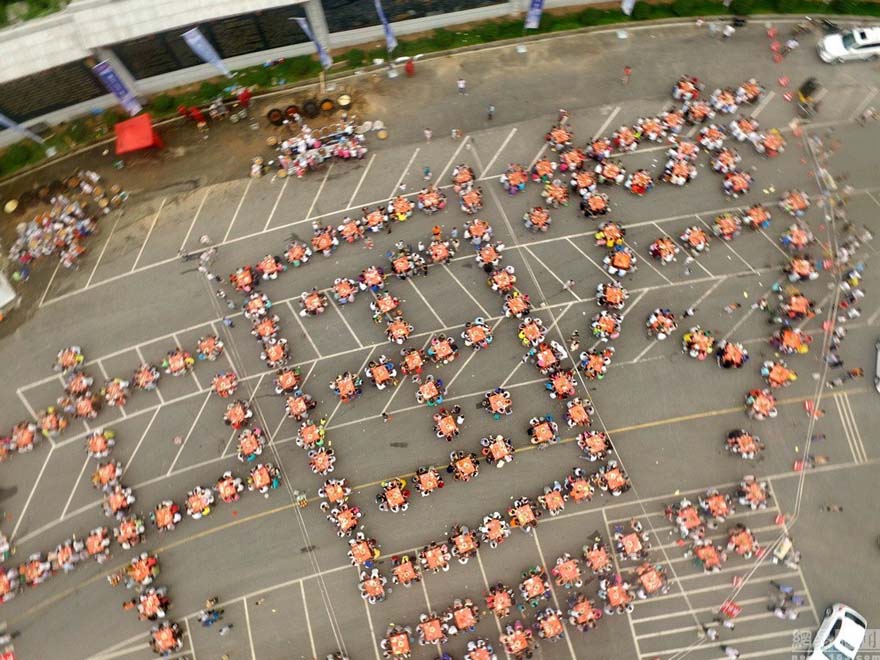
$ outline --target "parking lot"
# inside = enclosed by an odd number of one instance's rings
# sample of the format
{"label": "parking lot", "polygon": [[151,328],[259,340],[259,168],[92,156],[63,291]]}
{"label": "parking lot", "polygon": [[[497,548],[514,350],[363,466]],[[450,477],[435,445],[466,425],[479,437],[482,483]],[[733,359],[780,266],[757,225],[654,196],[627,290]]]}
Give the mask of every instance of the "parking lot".
{"label": "parking lot", "polygon": [[[436,124],[433,142],[420,141],[420,116],[388,114],[393,140],[371,141],[364,161],[335,164],[299,180],[268,177],[212,183],[188,193],[133,196],[124,214],[109,216],[77,271],[53,273],[28,324],[0,344],[0,358],[9,371],[2,402],[4,429],[55,402],[62,382],[49,366],[61,346],[80,344],[95,380],[129,373],[141,361],[157,363],[176,345],[192,351],[199,336],[218,333],[229,348],[217,364],[201,363],[185,378],[163,377],[156,392],[136,393],[123,409],[105,409],[95,423],[74,422],[61,438],[5,465],[7,533],[17,547],[16,560],[105,524],[82,442],[99,425],[118,432],[115,453],[144,513],[165,497],[180,500],[193,485],[211,486],[225,469],[245,473],[235,458],[235,435],[221,421],[227,403],[209,392],[213,373],[234,368],[241,382],[237,397],[251,401],[289,483],[314,502],[300,511],[282,487],[266,499],[251,495],[163,536],[149,528],[146,548],[157,552],[174,605],[170,617],[185,626],[188,657],[320,658],[340,648],[353,658],[380,657],[378,642],[390,622],[415,626],[420,612],[444,610],[457,597],[477,600],[496,581],[514,586],[528,567],[553,565],[562,552],[577,555],[596,531],[606,539],[635,516],[652,536],[651,561],[667,567],[671,591],[637,603],[632,615],[607,617],[588,635],[569,629],[563,642],[538,644],[544,657],[717,659],[723,656],[717,644],[697,640],[699,629],[728,597],[743,606],[735,629],[722,638],[749,658],[790,658],[793,631],[816,628],[826,605],[843,599],[872,621],[880,616],[875,597],[863,585],[878,581],[872,501],[880,493],[873,470],[880,453],[869,432],[877,419],[872,377],[878,313],[874,244],[863,249],[867,297],[841,352],[848,366],[863,366],[868,377],[822,393],[817,431],[828,436],[813,452],[829,458],[804,478],[792,468],[810,434],[803,402],[816,398],[825,313],[802,324],[816,339],[810,354],[788,359],[800,378],[780,395],[778,418],[752,423],[744,416],[744,393],[761,384],[760,363],[773,356],[766,314],[752,307],[779,280],[788,256],[777,240],[791,220],[776,209],[771,228],[714,244],[688,270],[683,260],[661,268],[646,255],[651,241],[759,201],[774,206],[783,191],[795,188],[817,195],[815,173],[803,140],[812,134],[839,143],[828,167],[849,186],[849,220],[876,230],[880,188],[875,171],[880,127],[851,121],[876,97],[876,71],[869,64],[822,69],[827,94],[817,123],[799,136],[788,125],[795,113],[775,80],[782,73],[761,50],[766,39],[757,24],[744,30],[723,61],[711,60],[719,45],[690,26],[635,32],[629,42],[604,33],[585,43],[572,38],[530,44],[523,90],[504,90],[489,72],[513,52],[493,50],[424,64],[428,84],[452,90],[457,75],[468,75],[471,96],[447,99],[452,112],[482,114],[481,99],[490,98],[501,109],[495,124],[484,122],[455,142]],[[429,218],[421,214],[375,238],[375,248],[345,244],[262,287],[273,306],[339,459],[336,475],[348,478],[367,533],[382,544],[381,571],[390,573],[390,557],[441,539],[456,522],[475,527],[486,512],[505,511],[514,497],[534,496],[577,466],[596,471],[580,458],[571,433],[549,451],[534,451],[524,433],[530,417],[564,411],[544,390],[545,378],[523,360],[514,319],[507,319],[466,242],[448,266],[431,267],[429,276],[387,283],[415,329],[410,345],[419,347],[441,332],[457,338],[466,322],[483,316],[496,334],[492,346],[430,370],[439,374],[466,417],[461,436],[450,446],[431,432],[431,410],[417,403],[411,382],[380,392],[366,382],[360,400],[341,405],[327,386],[340,371],[359,371],[383,353],[396,362],[399,350],[370,319],[368,294],[316,317],[299,316],[299,293],[381,263],[395,241],[428,242],[434,222],[448,232],[466,221],[449,186],[451,169],[460,162],[473,166],[484,192],[483,218],[488,222],[552,338],[562,343],[577,329],[587,347],[597,283],[610,279],[601,266],[605,251],[594,244],[595,223],[579,215],[576,203],[553,212],[548,234],[530,234],[520,218],[541,200],[539,185],[510,198],[497,181],[509,163],[529,165],[545,153],[543,138],[560,105],[569,109],[577,144],[670,106],[669,87],[684,70],[715,87],[756,76],[771,90],[752,111],[764,127],[780,127],[789,145],[780,157],[767,161],[746,145],[738,149],[757,182],[748,196],[730,200],[702,155],[697,179],[683,188],[660,184],[643,199],[613,188],[611,218],[623,223],[640,268],[624,282],[630,295],[609,375],[579,385],[598,411],[594,428],[607,431],[634,488],[620,498],[600,496],[543,519],[531,535],[515,530],[509,541],[408,589],[396,586],[386,602],[371,606],[359,598],[356,570],[314,498],[322,479],[311,474],[265,365],[244,317],[224,308],[205,279],[177,253],[197,249],[204,233],[220,248],[214,271],[224,275],[311,236],[313,221],[332,226],[403,191],[413,196],[424,184],[424,167],[451,197],[447,210]],[[129,596],[103,579],[133,554],[117,548],[109,565],[83,565],[2,606],[23,657],[59,657],[75,645],[75,657],[150,658],[145,625],[119,606]],[[804,558],[798,569],[733,557],[719,574],[706,575],[687,559],[663,507],[714,487],[730,492],[746,473],[768,480],[773,496],[767,510],[737,512],[729,522],[747,524],[761,543],[773,544],[787,523]],[[512,439],[517,457],[504,470],[485,469],[471,484],[453,482],[429,499],[416,498],[405,514],[382,513],[373,504],[381,482],[425,465],[446,466],[452,448],[479,452],[479,439],[491,431]],[[733,373],[682,355],[679,334],[663,343],[645,337],[643,321],[657,307],[697,311],[679,330],[698,325],[747,345],[753,362]],[[766,608],[770,578],[790,584],[807,598],[795,623],[778,620]],[[768,445],[758,461],[739,461],[722,449],[727,430],[747,426]],[[621,86],[606,64],[623,60],[636,41],[650,54],[630,88]],[[205,597],[216,593],[224,603],[230,635],[199,627],[195,617]],[[458,658],[475,635],[496,641],[505,624],[486,612],[473,635],[459,635],[441,650]],[[514,414],[496,422],[478,406],[485,392],[501,384],[512,393]],[[554,99],[552,72],[590,54],[600,59]],[[665,146],[646,145],[621,157],[628,169],[662,170]],[[793,82],[816,66],[807,44],[784,65]],[[824,309],[832,294],[828,273],[801,288]],[[815,203],[805,218],[822,243],[829,240],[824,208]],[[552,604],[565,612],[569,592],[556,587]],[[610,98],[588,96],[598,79]],[[615,557],[616,568],[626,576],[636,567]],[[438,654],[431,646],[415,648],[417,658]],[[723,543],[729,523],[708,534]],[[595,599],[595,578],[581,590]],[[832,503],[844,507],[838,514],[819,510]]]}

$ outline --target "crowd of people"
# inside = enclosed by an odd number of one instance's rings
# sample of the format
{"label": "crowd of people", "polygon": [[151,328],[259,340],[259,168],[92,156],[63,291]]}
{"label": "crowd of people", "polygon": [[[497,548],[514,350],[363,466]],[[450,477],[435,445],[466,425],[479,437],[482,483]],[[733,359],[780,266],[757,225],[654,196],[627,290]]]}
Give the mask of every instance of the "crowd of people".
{"label": "crowd of people", "polygon": [[[547,336],[554,325],[541,319],[520,287],[513,265],[503,265],[505,245],[493,241],[492,225],[477,216],[483,208],[482,193],[472,168],[463,163],[452,169],[452,188],[467,219],[460,240],[457,228],[447,239],[439,225],[416,247],[398,240],[382,265],[369,265],[357,277],[338,277],[324,290],[315,287],[299,296],[305,324],[325,312],[332,298],[340,306],[368,296],[375,322],[398,352],[369,361],[363,372],[342,371],[329,384],[340,404],[353,404],[363,395],[365,378],[378,390],[398,387],[402,375],[416,384],[416,401],[429,408],[426,425],[438,439],[453,442],[468,421],[460,406],[448,406],[445,379],[425,372],[429,364],[441,369],[460,357],[459,337],[468,352],[493,350],[495,327],[480,316],[465,324],[460,333],[431,335],[424,348],[405,346],[416,329],[387,285],[391,277],[400,280],[429,275],[433,266],[448,264],[464,241],[487,275],[487,287],[499,295],[501,315],[517,319],[516,339],[527,349],[522,362],[533,365],[544,380],[549,399],[565,403],[562,418],[568,428],[577,428],[576,446],[594,467],[578,467],[537,494],[513,496],[507,511],[491,511],[473,528],[454,524],[443,541],[431,541],[416,553],[392,557],[390,575],[379,561],[380,544],[366,533],[364,510],[351,500],[352,488],[345,477],[333,475],[338,458],[327,442],[328,418],[315,419],[316,400],[307,391],[300,369],[289,365],[292,346],[283,337],[271,299],[260,288],[289,269],[305,266],[316,253],[330,257],[340,245],[368,239],[394,222],[406,222],[415,206],[429,215],[445,208],[446,198],[440,187],[428,186],[418,194],[414,205],[402,195],[341,225],[314,224],[310,243],[292,240],[282,256],[267,255],[256,265],[241,265],[228,281],[244,300],[242,306],[286,415],[297,423],[296,444],[304,450],[310,471],[324,479],[319,494],[321,508],[341,539],[347,540],[349,558],[358,569],[359,591],[368,604],[381,603],[391,591],[389,584],[411,586],[428,573],[448,572],[454,558],[461,565],[473,558],[480,547],[497,548],[518,528],[528,534],[544,515],[557,516],[570,503],[590,502],[596,493],[620,496],[632,487],[606,430],[592,430],[595,412],[582,380],[602,380],[610,367],[615,348],[609,344],[621,335],[628,293],[620,281],[634,271],[637,257],[623,226],[607,220],[598,227],[596,245],[605,250],[604,269],[614,278],[596,288],[599,309],[589,325],[597,344],[574,359],[574,352]],[[512,162],[500,181],[509,195],[521,194],[531,179],[550,209],[566,205],[571,189],[581,197],[581,210],[589,219],[609,212],[609,197],[597,187],[621,185],[639,197],[654,188],[653,176],[645,170],[627,172],[615,155],[636,149],[640,141],[671,140],[662,180],[681,186],[694,177],[699,148],[709,152],[713,168],[725,177],[723,187],[732,196],[748,192],[752,175],[737,168],[739,154],[723,145],[728,132],[737,140],[744,134],[760,153],[771,158],[785,147],[778,132],[758,133],[757,122],[747,117],[732,121],[730,128],[711,122],[716,116],[736,113],[743,104],[755,104],[763,91],[754,79],[701,99],[702,83],[685,76],[675,86],[673,96],[685,104],[658,117],[642,117],[634,126],[622,126],[609,139],[597,136],[585,149],[577,149],[566,116],[546,135],[558,162],[542,158],[530,169]],[[512,621],[498,641],[512,658],[530,657],[536,641],[562,639],[566,624],[587,632],[605,616],[630,612],[637,602],[670,588],[665,566],[651,562],[651,535],[634,519],[616,528],[606,544],[600,535],[582,548],[582,557],[565,553],[548,569],[537,565],[523,572],[517,590],[500,582],[485,593],[486,608],[505,619],[514,607],[533,622]],[[55,367],[64,381],[64,395],[34,420],[19,423],[1,443],[4,454],[31,450],[41,437],[56,438],[73,419],[97,419],[102,408],[124,406],[134,391],[156,389],[162,376],[181,377],[224,354],[224,343],[216,334],[201,337],[192,353],[176,345],[159,364],[139,364],[131,377],[108,378],[96,388],[82,349],[77,345],[59,351]],[[237,432],[237,458],[249,468],[247,477],[226,469],[215,484],[197,485],[180,502],[163,500],[148,517],[160,533],[182,522],[184,512],[195,520],[211,515],[217,498],[225,504],[237,501],[245,489],[267,495],[283,483],[280,467],[260,460],[271,438],[256,423],[262,416],[251,400],[234,398],[243,381],[233,369],[216,373],[210,391],[229,402],[223,421]],[[711,489],[693,502],[685,498],[665,509],[691,555],[704,572],[720,571],[729,555],[758,556],[764,551],[753,532],[743,525],[731,526],[722,540],[706,534],[730,518],[736,507],[763,509],[771,496],[766,483],[746,476],[732,494]],[[776,285],[777,306],[759,305],[775,324],[770,343],[787,357],[808,352],[812,337],[791,324],[819,312],[795,286],[831,268],[805,252],[815,242],[803,216],[812,202],[803,191],[785,191],[778,207],[795,220],[780,242],[791,258],[782,271],[790,286]],[[401,513],[421,499],[444,489],[444,477],[463,484],[479,478],[481,464],[503,467],[516,459],[517,446],[508,436],[489,432],[480,441],[480,453],[452,450],[448,465],[420,465],[412,476],[379,482],[375,502],[379,512]],[[116,522],[111,534],[124,550],[137,546],[145,537],[145,517],[132,510],[137,498],[122,482],[123,463],[110,458],[117,437],[110,428],[92,431],[86,442],[88,455],[98,461],[90,480],[104,493],[103,509]],[[709,250],[710,240],[736,241],[744,227],[764,231],[770,224],[770,212],[760,205],[685,228],[678,240],[660,235],[646,249],[661,266],[675,261],[683,248],[693,260]],[[3,601],[11,599],[19,588],[39,584],[58,570],[67,572],[87,557],[101,562],[109,557],[111,540],[108,527],[95,529],[83,540],[71,537],[51,553],[33,555],[16,571],[4,568]],[[170,604],[166,587],[151,586],[159,567],[152,555],[141,553],[125,568],[126,585],[140,590],[130,603],[141,619],[157,622],[151,631],[152,646],[161,655],[181,649],[181,627],[165,618]],[[380,644],[385,657],[408,658],[416,638],[422,645],[474,631],[481,609],[470,598],[456,599],[443,611],[420,615],[415,637],[410,627],[391,624]],[[743,345],[693,324],[681,337],[683,353],[701,361],[712,355],[723,369],[744,367],[749,354]],[[777,416],[775,390],[795,380],[798,374],[780,358],[763,362],[764,383],[746,393],[746,414],[756,422]],[[847,265],[839,284],[842,296],[829,365],[845,333],[840,331],[861,298],[861,264]],[[531,445],[541,450],[561,442],[560,425],[551,413],[531,418],[524,431]],[[754,460],[765,445],[745,428],[728,432],[724,447],[742,460]],[[678,332],[678,319],[671,309],[657,307],[645,320],[648,337],[662,340]],[[510,415],[515,401],[503,384],[485,392],[481,406],[494,420]],[[551,213],[544,207],[533,207],[522,218],[527,229],[549,231]],[[471,639],[466,657],[480,660],[496,657],[490,640]],[[599,578],[599,607],[581,591],[586,568]],[[846,240],[831,266],[846,265],[858,247],[859,240]],[[565,612],[551,605],[553,585],[570,592]],[[679,136],[684,125],[702,125],[695,145]],[[615,573],[613,558],[632,564],[628,574]],[[220,619],[222,610],[206,608],[204,621]],[[565,171],[572,178],[567,185],[558,175]]]}
{"label": "crowd of people", "polygon": [[19,223],[16,228],[17,235],[9,250],[9,259],[18,265],[18,278],[26,280],[32,263],[41,258],[57,254],[64,268],[78,268],[79,259],[86,251],[85,240],[97,232],[100,218],[121,207],[127,198],[127,194],[117,185],[107,185],[95,171],[83,170],[65,180],[37,189],[36,194],[40,204],[44,209],[29,221]]}

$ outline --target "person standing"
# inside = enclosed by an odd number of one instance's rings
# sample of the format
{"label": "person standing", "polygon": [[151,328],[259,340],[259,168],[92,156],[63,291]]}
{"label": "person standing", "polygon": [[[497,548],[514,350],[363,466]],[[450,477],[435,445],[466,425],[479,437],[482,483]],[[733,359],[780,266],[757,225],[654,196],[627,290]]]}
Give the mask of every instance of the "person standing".
{"label": "person standing", "polygon": [[495,111],[495,107],[492,103],[488,106],[487,113],[487,120],[491,121],[494,117]]}
{"label": "person standing", "polygon": [[632,70],[631,66],[626,65],[623,70],[622,84],[628,85],[630,81]]}
{"label": "person standing", "polygon": [[429,128],[425,128],[424,130],[424,134],[426,142],[430,144],[431,143],[431,139],[433,134],[431,129]]}
{"label": "person standing", "polygon": [[723,28],[722,33],[722,39],[727,40],[732,37],[736,30],[732,24],[728,24]]}
{"label": "person standing", "polygon": [[467,81],[463,78],[459,78],[457,81],[457,87],[459,95],[467,95]]}

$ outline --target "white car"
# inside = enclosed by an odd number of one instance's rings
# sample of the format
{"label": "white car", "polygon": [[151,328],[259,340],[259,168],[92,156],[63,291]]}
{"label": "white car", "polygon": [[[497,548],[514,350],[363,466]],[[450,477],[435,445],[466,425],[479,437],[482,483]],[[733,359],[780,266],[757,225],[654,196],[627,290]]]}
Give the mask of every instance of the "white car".
{"label": "white car", "polygon": [[855,28],[827,35],[821,39],[818,45],[818,55],[826,63],[863,60],[880,58],[880,27],[868,27],[866,28]]}
{"label": "white car", "polygon": [[844,604],[838,603],[825,610],[825,618],[815,636],[813,640],[812,653],[808,656],[808,660],[853,660],[857,655],[866,635],[867,624],[864,618],[856,611]]}

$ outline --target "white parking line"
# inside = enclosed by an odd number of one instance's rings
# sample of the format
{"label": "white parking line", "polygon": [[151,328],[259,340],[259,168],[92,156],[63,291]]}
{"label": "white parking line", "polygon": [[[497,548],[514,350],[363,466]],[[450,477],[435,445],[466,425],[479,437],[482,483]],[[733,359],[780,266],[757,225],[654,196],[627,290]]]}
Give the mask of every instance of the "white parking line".
{"label": "white parking line", "polygon": [[443,169],[438,176],[433,178],[432,181],[435,182],[440,183],[452,164],[457,158],[461,150],[468,144],[471,139],[470,136],[465,136],[448,161]]}
{"label": "white parking line", "polygon": [[263,230],[265,232],[269,229],[272,220],[280,203],[282,197],[290,180],[290,177],[286,177],[279,193],[268,217]]}
{"label": "white parking line", "polygon": [[122,218],[122,214],[118,214],[116,219],[104,244],[100,252],[86,283],[85,287],[87,288],[91,283],[109,244],[117,227],[119,222]]}
{"label": "white parking line", "polygon": [[51,446],[45,458],[42,466],[32,486],[28,496],[23,506],[21,511],[18,515],[17,521],[9,537],[11,542],[15,539],[17,532],[25,517],[27,511],[44,473],[55,450],[55,446]]}
{"label": "white parking line", "polygon": [[286,303],[293,316],[315,353],[318,359],[322,359],[322,355],[303,323],[298,312],[294,308],[290,300],[287,300]]}
{"label": "white parking line", "polygon": [[572,287],[568,287],[564,281],[542,260],[527,246],[523,246],[523,251],[526,252],[540,265],[562,286],[562,290],[560,292],[564,291],[568,293],[578,301],[584,301],[581,297]]}
{"label": "white parking line", "polygon": [[[123,466],[122,476],[124,476],[129,467],[133,464],[136,455],[141,446],[148,434],[161,409],[157,407],[141,435],[136,445],[124,467]],[[61,517],[65,517],[63,513]]]}
{"label": "white parking line", "polygon": [[254,180],[253,178],[249,178],[244,191],[239,201],[235,211],[223,237],[222,243],[226,243],[236,220],[242,207],[247,194]]}
{"label": "white parking line", "polygon": [[147,234],[141,246],[133,266],[129,272],[129,274],[135,271],[153,231],[156,225],[162,210],[168,198],[163,198],[159,208],[154,217]]}
{"label": "white parking line", "polygon": [[420,151],[420,147],[417,147],[408,162],[396,183],[394,187],[388,196],[390,199],[400,193],[400,187],[404,179],[408,173],[411,166]]}
{"label": "white parking line", "polygon": [[203,197],[193,218],[183,239],[179,249],[181,252],[185,250],[186,244],[197,221],[204,205],[209,195],[209,189],[206,189]]}
{"label": "white parking line", "polygon": [[42,308],[48,293],[61,266],[61,260],[59,259],[46,287],[41,296],[38,306],[38,308]]}
{"label": "white parking line", "polygon": [[[641,656],[641,650],[633,621],[632,613],[627,612],[626,617],[637,656]],[[612,530],[607,517],[606,509],[603,506],[601,513],[604,525],[604,529],[605,535],[609,540],[613,538]],[[616,574],[620,575],[621,571],[617,553],[613,551],[612,556],[612,561],[614,565]]]}
{"label": "white parking line", "polygon": [[491,168],[495,161],[512,138],[517,133],[518,129],[514,127],[507,136],[501,145],[490,160],[486,165],[482,172],[480,176],[482,177],[486,176]]}
{"label": "white parking line", "polygon": [[[469,363],[477,354],[481,352],[480,350],[475,350],[471,349],[471,353],[464,361],[455,373],[446,383],[447,392],[450,391],[451,387],[454,382],[465,370]],[[493,333],[504,319],[503,317],[493,325],[491,329]]]}
{"label": "white parking line", "polygon": [[775,97],[776,93],[773,89],[766,93],[766,94],[757,107],[753,113],[751,113],[752,117],[757,117],[766,107],[770,101]]}
{"label": "white parking line", "polygon": [[349,209],[354,203],[354,201],[374,161],[376,157],[376,153],[373,153],[370,158],[352,195],[348,203]]}
{"label": "white parking line", "polygon": [[189,641],[190,651],[190,655],[192,656],[192,660],[197,660],[197,658],[194,646],[194,640],[191,631],[189,621],[188,619],[184,619],[185,628],[186,632],[186,636]]}
{"label": "white parking line", "polygon": [[375,660],[381,660],[382,658],[378,646],[376,634],[372,620],[372,617],[370,611],[370,607],[366,600],[367,599],[362,599],[367,617],[368,626],[370,631],[370,636],[375,656]]}
{"label": "white parking line", "polygon": [[440,325],[441,327],[446,325],[446,324],[434,308],[428,301],[419,289],[415,284],[412,278],[408,278],[407,280],[428,309]]}
{"label": "white parking line", "polygon": [[[747,642],[754,641],[758,641],[786,636],[791,637],[793,633],[791,629],[771,633],[735,638],[729,640],[733,643],[741,644]],[[676,654],[691,650],[697,647],[692,645],[688,647],[679,647],[654,651],[647,653],[640,653],[639,657],[657,657],[669,654]],[[706,642],[702,642],[699,646],[703,646]]]}
{"label": "white parking line", "polygon": [[37,420],[38,416],[36,412],[31,405],[27,400],[20,388],[16,390],[17,395],[21,401],[30,416],[32,420]]}
{"label": "white parking line", "polygon": [[335,310],[346,327],[356,342],[359,348],[364,348],[364,346],[348,321],[343,314],[339,306],[331,295],[328,298],[330,306]]}
{"label": "white parking line", "polygon": [[166,474],[166,477],[172,474],[173,470],[195,428],[204,410],[213,394],[211,391],[208,391],[205,397],[201,407],[195,417],[189,430],[183,440]]}
{"label": "white parking line", "polygon": [[335,163],[331,163],[328,167],[322,180],[318,190],[315,195],[311,203],[303,222],[309,221],[313,210],[331,172]]}
{"label": "white parking line", "polygon": [[91,459],[89,456],[86,456],[81,469],[77,477],[71,490],[70,494],[60,515],[61,520],[65,517],[69,509],[70,505],[85,471]]}
{"label": "white parking line", "polygon": [[[721,240],[722,244],[750,269],[753,273],[757,274],[756,269],[738,252],[731,246],[731,241],[727,241]],[[704,225],[710,234],[712,234],[712,227],[702,219],[699,214],[694,214],[698,221]]]}
{"label": "white parking line", "polygon": [[590,256],[575,243],[570,237],[566,237],[566,241],[586,259],[594,266],[607,278],[614,283],[615,279],[604,269]]}
{"label": "white parking line", "polygon": [[599,137],[603,135],[622,108],[622,106],[616,106],[608,116],[600,127],[594,134],[595,137]]}
{"label": "white parking line", "polygon": [[309,638],[312,655],[312,658],[318,658],[317,652],[316,650],[314,636],[310,621],[309,607],[308,606],[304,586],[304,582],[300,581],[300,586],[301,594],[304,610],[305,620]]}
{"label": "white parking line", "polygon": [[246,598],[241,598],[244,608],[245,620],[251,656],[252,660],[257,660],[254,643],[253,635],[251,627],[248,604]]}
{"label": "white parking line", "polygon": [[484,318],[487,318],[491,316],[484,306],[478,301],[464,284],[459,279],[446,264],[442,264],[444,269],[452,278],[472,301],[480,310]]}
{"label": "white parking line", "polygon": [[870,103],[880,90],[876,87],[871,89],[869,93],[866,97],[856,108],[850,116],[850,121],[855,120],[868,108]]}
{"label": "white parking line", "polygon": [[[564,613],[561,619],[564,632],[565,630],[564,638],[572,660],[577,660],[577,656],[574,650],[571,640],[566,613],[563,611],[556,593],[556,589],[553,581],[548,582],[553,600],[557,610]],[[533,528],[531,532],[542,566],[546,567],[550,567],[545,558],[538,536],[537,528]]]}

